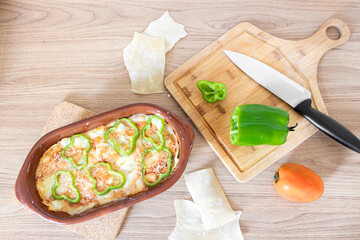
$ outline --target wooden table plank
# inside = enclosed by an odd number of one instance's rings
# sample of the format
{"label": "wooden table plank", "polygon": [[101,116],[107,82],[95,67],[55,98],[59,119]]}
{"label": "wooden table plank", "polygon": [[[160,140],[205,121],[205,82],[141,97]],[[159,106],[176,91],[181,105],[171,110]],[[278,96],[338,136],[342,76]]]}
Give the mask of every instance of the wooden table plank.
{"label": "wooden table plank", "polygon": [[[167,9],[177,22],[184,24],[189,35],[178,43],[167,55],[166,70],[167,75],[239,22],[248,21],[272,35],[286,39],[296,40],[308,37],[328,18],[337,17],[347,23],[352,34],[347,43],[327,53],[319,65],[318,78],[320,90],[329,114],[360,136],[359,118],[360,114],[360,58],[360,4],[357,0],[317,1],[252,0],[234,1],[203,0],[199,1],[154,1],[98,1],[92,0],[74,1],[70,0],[60,1],[18,1],[0,1],[0,133],[0,152],[2,167],[0,171],[0,239],[79,239],[78,235],[59,226],[47,222],[17,205],[13,198],[13,188],[19,170],[27,153],[36,141],[54,106],[64,100],[77,104],[95,112],[103,112],[126,104],[138,102],[149,102],[163,106],[184,118],[187,118],[173,98],[168,96],[168,92],[145,96],[132,94],[130,84],[122,57],[122,49],[130,42],[134,31],[142,31],[153,20],[161,16]],[[360,173],[359,155],[344,148],[319,132],[246,184],[240,184],[228,172],[196,130],[195,146],[185,173],[207,167],[213,167],[234,209],[244,209],[240,224],[246,239],[349,239],[360,239]],[[118,239],[166,239],[175,226],[175,213],[173,205],[175,199],[190,198],[182,177],[170,190],[154,198],[138,204],[130,210]],[[324,196],[316,202],[308,204],[296,204],[288,202],[278,196],[272,186],[272,174],[284,162],[297,162],[309,167],[323,178],[325,185]]]}

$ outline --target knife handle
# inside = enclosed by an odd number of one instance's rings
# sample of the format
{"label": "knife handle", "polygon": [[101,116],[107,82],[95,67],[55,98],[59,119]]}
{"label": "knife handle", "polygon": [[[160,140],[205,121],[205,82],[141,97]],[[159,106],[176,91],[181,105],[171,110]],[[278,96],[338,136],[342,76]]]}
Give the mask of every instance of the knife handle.
{"label": "knife handle", "polygon": [[354,150],[356,152],[360,153],[360,140],[352,133],[346,128],[334,119],[311,107],[311,99],[307,99],[299,104],[293,109],[307,119],[311,123],[323,132],[332,138],[350,149]]}

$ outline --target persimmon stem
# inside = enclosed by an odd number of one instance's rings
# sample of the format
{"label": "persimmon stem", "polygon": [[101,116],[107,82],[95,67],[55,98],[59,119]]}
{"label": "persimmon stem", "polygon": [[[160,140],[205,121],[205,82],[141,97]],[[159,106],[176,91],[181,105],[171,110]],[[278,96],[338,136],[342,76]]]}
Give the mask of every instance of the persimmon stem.
{"label": "persimmon stem", "polygon": [[276,184],[279,180],[279,174],[277,171],[274,175],[274,180]]}

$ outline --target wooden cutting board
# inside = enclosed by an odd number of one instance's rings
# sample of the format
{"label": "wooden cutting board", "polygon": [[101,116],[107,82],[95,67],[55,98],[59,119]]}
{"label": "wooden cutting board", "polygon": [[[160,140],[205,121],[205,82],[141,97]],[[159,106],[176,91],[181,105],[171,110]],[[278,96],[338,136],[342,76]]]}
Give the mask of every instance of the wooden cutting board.
{"label": "wooden cutting board", "polygon": [[[87,238],[94,240],[112,240],[116,238],[124,221],[129,208],[125,208],[97,218],[82,223],[70,225],[63,225],[63,226],[76,232],[82,235]],[[55,129],[69,124],[95,115],[95,113],[76,105],[66,102],[60,102],[55,108],[53,112],[49,118],[42,132],[41,136]]]}
{"label": "wooden cutting board", "polygon": [[[300,144],[317,131],[315,127],[294,111],[291,107],[251,79],[231,62],[221,50],[231,50],[245,54],[261,61],[276,69],[312,92],[313,107],[327,115],[327,111],[319,91],[316,77],[318,64],[323,55],[329,50],[347,41],[350,35],[350,31],[345,23],[338,19],[328,19],[315,34],[306,39],[298,41],[291,41],[277,38],[246,22],[241,23],[226,33],[169,75],[165,80],[165,85],[184,110],[189,116],[215,152],[235,178],[241,182],[246,182]],[[299,124],[295,132],[289,133],[286,144],[278,146],[269,146],[265,145],[252,147],[242,146],[235,146],[230,143],[229,134],[230,117],[234,108],[239,105],[255,103],[274,106],[286,109],[290,115],[290,126]],[[195,83],[202,79],[221,82],[226,85],[228,94],[225,100],[210,104],[203,100],[202,95]],[[326,30],[331,27],[335,27],[340,32],[340,39],[332,40],[327,36]]]}

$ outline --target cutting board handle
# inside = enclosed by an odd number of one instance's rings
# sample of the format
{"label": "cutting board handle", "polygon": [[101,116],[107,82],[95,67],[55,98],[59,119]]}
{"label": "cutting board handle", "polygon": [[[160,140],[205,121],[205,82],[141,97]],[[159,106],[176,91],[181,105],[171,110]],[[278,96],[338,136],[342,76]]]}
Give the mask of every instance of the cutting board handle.
{"label": "cutting board handle", "polygon": [[[315,50],[318,54],[317,55],[321,58],[326,52],[335,47],[344,43],[349,39],[350,35],[350,31],[348,27],[342,20],[334,18],[330,18],[319,28],[315,34],[308,38],[303,40],[302,44],[306,46],[311,48],[311,50]],[[326,32],[328,28],[335,28],[339,31],[340,35],[338,39],[334,40],[329,38]]]}

